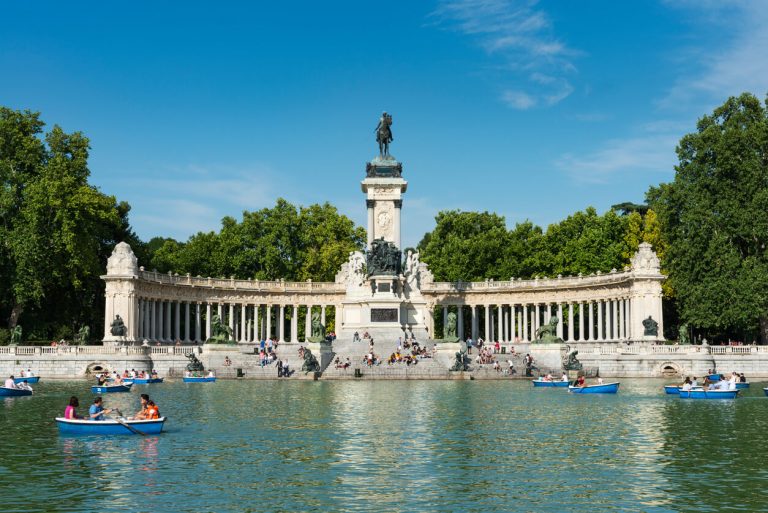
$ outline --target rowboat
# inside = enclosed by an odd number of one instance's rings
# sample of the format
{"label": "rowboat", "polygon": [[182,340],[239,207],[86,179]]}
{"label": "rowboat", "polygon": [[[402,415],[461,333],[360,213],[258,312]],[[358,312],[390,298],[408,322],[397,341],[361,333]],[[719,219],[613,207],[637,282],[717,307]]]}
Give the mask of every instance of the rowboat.
{"label": "rowboat", "polygon": [[750,383],[746,382],[737,382],[736,385],[736,389],[739,390],[747,389],[750,387]]}
{"label": "rowboat", "polygon": [[183,382],[188,383],[201,383],[214,382],[216,381],[216,377],[183,377]]}
{"label": "rowboat", "polygon": [[135,378],[132,380],[133,384],[152,384],[163,383],[164,378]]}
{"label": "rowboat", "polygon": [[9,388],[2,386],[4,387],[0,387],[0,397],[10,397],[29,396],[33,394],[32,390],[26,390],[14,388]]}
{"label": "rowboat", "polygon": [[133,384],[131,382],[130,384],[114,385],[100,385],[92,386],[91,389],[93,393],[106,393],[125,392],[129,392]]}
{"label": "rowboat", "polygon": [[764,388],[763,389],[763,390],[766,396],[768,396],[768,387]]}
{"label": "rowboat", "polygon": [[126,424],[138,431],[145,434],[158,434],[162,432],[163,427],[166,417],[162,417],[158,419],[146,420],[122,420],[119,422],[113,419],[109,419],[100,421],[83,419],[69,419],[58,417],[55,419],[61,434],[82,435],[123,435],[138,434],[122,424]]}
{"label": "rowboat", "polygon": [[594,385],[590,385],[582,387],[569,386],[568,388],[569,392],[573,393],[590,394],[614,394],[618,392],[620,384],[618,381],[613,383],[602,384]]}
{"label": "rowboat", "polygon": [[546,381],[539,379],[531,381],[534,387],[560,387],[564,388],[569,386],[569,381]]}
{"label": "rowboat", "polygon": [[740,391],[738,390],[707,390],[702,388],[700,389],[697,388],[686,391],[680,389],[679,396],[681,398],[696,399],[735,399]]}
{"label": "rowboat", "polygon": [[722,378],[723,377],[719,374],[711,374],[706,376],[706,379],[710,381],[711,382],[717,382],[721,380]]}
{"label": "rowboat", "polygon": [[678,385],[667,385],[665,386],[664,387],[665,393],[671,395],[678,395],[681,387]]}
{"label": "rowboat", "polygon": [[32,377],[18,377],[13,379],[16,384],[21,383],[25,381],[29,384],[35,384],[39,382],[40,378],[39,376],[36,376]]}

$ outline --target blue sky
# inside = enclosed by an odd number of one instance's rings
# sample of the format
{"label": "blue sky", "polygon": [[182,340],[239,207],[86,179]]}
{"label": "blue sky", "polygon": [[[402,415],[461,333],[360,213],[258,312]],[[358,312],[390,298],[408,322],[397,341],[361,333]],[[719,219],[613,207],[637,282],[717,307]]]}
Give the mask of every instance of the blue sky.
{"label": "blue sky", "polygon": [[133,2],[5,2],[0,39],[0,105],[41,111],[45,120],[68,131],[81,130],[91,138],[91,181],[102,190],[132,204],[131,222],[141,237],[171,236],[184,240],[194,232],[218,229],[221,217],[273,205],[278,196],[299,204],[329,201],[361,225],[365,222],[365,202],[359,186],[367,162],[378,153],[373,132],[382,109],[394,115],[392,154],[402,162],[409,187],[403,202],[403,244],[414,245],[434,224],[434,215],[442,209],[489,210],[505,216],[509,225],[528,219],[544,226],[591,205],[602,212],[618,201],[641,201],[648,186],[672,179],[676,141],[694,128],[697,119],[730,96],[749,90],[762,98],[768,89],[768,11],[762,2],[708,1],[597,1],[432,0],[395,2]]}

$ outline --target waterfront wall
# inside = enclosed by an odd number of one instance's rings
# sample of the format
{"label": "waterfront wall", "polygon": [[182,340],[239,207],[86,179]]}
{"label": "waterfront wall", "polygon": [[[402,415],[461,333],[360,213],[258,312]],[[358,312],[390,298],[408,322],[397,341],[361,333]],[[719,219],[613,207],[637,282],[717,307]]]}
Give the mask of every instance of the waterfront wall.
{"label": "waterfront wall", "polygon": [[[162,375],[172,377],[182,375],[188,362],[187,355],[194,352],[207,368],[214,369],[220,377],[237,377],[237,369],[241,370],[245,378],[268,379],[277,377],[274,367],[261,368],[258,359],[251,348],[238,345],[206,345],[200,346],[125,347],[101,346],[41,347],[11,346],[0,347],[0,376],[17,375],[21,369],[31,369],[36,375],[48,378],[82,378],[104,370],[156,370]],[[588,369],[595,369],[602,377],[657,377],[677,375],[704,376],[711,368],[721,373],[743,372],[750,378],[768,378],[768,346],[690,346],[606,343],[579,346],[578,360]],[[451,379],[457,377],[447,372],[459,344],[441,344],[437,358],[413,367],[383,365],[376,369],[363,369],[365,376],[379,379]],[[543,369],[555,371],[567,348],[553,345],[520,344],[514,346],[518,355],[530,352],[537,358],[537,364]],[[307,378],[300,371],[302,362],[298,357],[299,344],[286,343],[278,347],[278,355],[288,361],[296,376]],[[332,351],[322,353],[316,346],[312,352],[319,356],[326,370],[324,379],[352,379],[355,372],[337,372],[329,364],[333,355]],[[494,373],[479,372],[485,369],[472,364],[477,378],[494,377]],[[512,346],[505,345],[506,353],[497,355],[503,368]],[[228,366],[223,365],[227,356],[232,363]],[[518,363],[518,376],[523,373]],[[353,367],[361,365],[355,360]]]}

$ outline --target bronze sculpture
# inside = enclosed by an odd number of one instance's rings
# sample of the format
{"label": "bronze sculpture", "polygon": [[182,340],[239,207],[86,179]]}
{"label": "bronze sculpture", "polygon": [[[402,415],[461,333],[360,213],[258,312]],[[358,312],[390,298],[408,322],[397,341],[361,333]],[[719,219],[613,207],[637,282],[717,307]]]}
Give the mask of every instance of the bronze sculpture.
{"label": "bronze sculpture", "polygon": [[110,333],[114,336],[121,337],[125,337],[127,333],[127,328],[124,323],[120,315],[116,315],[114,319],[111,324]]}
{"label": "bronze sculpture", "polygon": [[389,150],[389,145],[393,140],[391,129],[392,121],[392,116],[388,114],[384,111],[375,130],[376,134],[376,139],[379,145],[380,155],[383,158],[390,157]]}
{"label": "bronze sculpture", "polygon": [[533,342],[540,343],[561,343],[564,341],[557,336],[557,327],[559,320],[556,316],[552,316],[550,319],[548,324],[540,326],[535,333],[536,338]]}

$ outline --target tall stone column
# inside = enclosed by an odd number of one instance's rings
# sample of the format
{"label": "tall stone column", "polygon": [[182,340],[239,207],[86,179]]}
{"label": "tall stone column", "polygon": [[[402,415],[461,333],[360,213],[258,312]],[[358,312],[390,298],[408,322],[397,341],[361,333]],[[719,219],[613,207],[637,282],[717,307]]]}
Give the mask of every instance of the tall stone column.
{"label": "tall stone column", "polygon": [[209,301],[206,305],[206,328],[202,338],[204,342],[208,340],[211,336],[211,329],[212,309],[212,305]]}
{"label": "tall stone column", "polygon": [[491,309],[490,305],[486,304],[485,307],[484,331],[484,339],[489,342],[490,339],[490,325]]}
{"label": "tall stone column", "polygon": [[510,334],[509,341],[514,342],[517,336],[517,321],[516,316],[517,318],[516,305],[511,303],[510,308]]}
{"label": "tall stone column", "polygon": [[557,330],[557,336],[562,339],[563,337],[563,327],[564,323],[562,303],[557,302],[557,312],[558,322],[556,330]]}
{"label": "tall stone column", "polygon": [[165,329],[164,312],[164,301],[160,300],[161,301],[157,301],[158,315],[158,326],[156,336],[156,340],[162,341],[164,338]]}
{"label": "tall stone column", "polygon": [[613,317],[612,321],[613,327],[613,340],[620,340],[619,331],[619,322],[618,318],[619,314],[618,303],[618,299],[611,299],[611,305],[613,312]]}
{"label": "tall stone column", "polygon": [[588,316],[589,322],[588,338],[587,340],[591,341],[595,341],[594,332],[594,326],[595,328],[594,318],[593,301],[589,301],[589,312]]}
{"label": "tall stone column", "polygon": [[457,307],[457,318],[458,336],[460,341],[463,341],[465,339],[464,330],[464,305],[460,304]]}
{"label": "tall stone column", "polygon": [[398,200],[394,200],[394,204],[393,215],[394,219],[393,228],[394,243],[398,249],[402,249],[401,242],[401,221],[402,199]]}
{"label": "tall stone column", "polygon": [[532,339],[536,337],[533,335],[540,325],[540,306],[537,302],[535,305],[535,315],[533,325],[532,327]]}
{"label": "tall stone column", "polygon": [[201,311],[201,304],[199,301],[195,303],[195,333],[194,340],[198,342],[202,342],[201,333],[202,324]]}
{"label": "tall stone column", "polygon": [[248,335],[247,332],[247,306],[246,302],[241,304],[240,321],[240,339],[239,337],[240,342],[247,342]]}
{"label": "tall stone column", "polygon": [[366,200],[368,228],[367,233],[367,249],[371,249],[371,244],[374,238],[374,234],[372,229],[370,228],[374,226],[374,211],[375,201],[371,199]]}
{"label": "tall stone column", "polygon": [[496,333],[495,340],[502,341],[504,337],[503,322],[503,305],[499,304],[497,306],[497,326],[498,332]]}
{"label": "tall stone column", "polygon": [[281,304],[279,308],[279,319],[277,324],[279,331],[279,337],[278,341],[281,343],[285,343],[285,305]]}
{"label": "tall stone column", "polygon": [[143,331],[144,311],[143,312],[144,301],[141,299],[139,299],[138,304],[138,309],[139,329],[136,336],[141,339],[143,335]]}
{"label": "tall stone column", "polygon": [[586,339],[584,331],[585,322],[584,324],[585,312],[585,304],[583,301],[579,303],[579,335],[578,340],[583,341]]}
{"label": "tall stone column", "polygon": [[223,303],[217,303],[217,313],[222,323],[226,320],[224,318],[223,307]]}
{"label": "tall stone column", "polygon": [[448,306],[443,304],[442,309],[442,338],[445,339],[446,337],[447,318],[448,316]]}
{"label": "tall stone column", "polygon": [[311,323],[312,309],[312,305],[307,305],[306,309],[305,326],[305,342],[308,342],[311,335]]}
{"label": "tall stone column", "polygon": [[175,308],[174,331],[174,341],[181,340],[181,328],[180,330],[181,322],[181,318],[180,309],[181,305],[180,301],[174,301]]}
{"label": "tall stone column", "polygon": [[237,339],[236,335],[235,314],[234,304],[229,302],[228,309],[228,325],[231,330],[233,335],[233,339]]}
{"label": "tall stone column", "polygon": [[292,305],[291,331],[291,342],[298,343],[298,305]]}
{"label": "tall stone column", "polygon": [[265,307],[266,329],[266,334],[265,339],[269,339],[272,338],[272,330],[271,326],[272,316],[273,305],[267,304]]}
{"label": "tall stone column", "polygon": [[568,323],[568,341],[570,342],[574,341],[574,307],[573,303],[569,302],[568,305],[569,322]]}
{"label": "tall stone column", "polygon": [[606,331],[607,319],[604,319],[604,313],[607,314],[605,300],[601,299],[597,304],[598,308],[598,337],[600,341],[605,341],[607,338]]}
{"label": "tall stone column", "polygon": [[190,340],[190,333],[191,329],[190,324],[190,306],[191,306],[189,301],[185,301],[184,304],[185,308],[184,321],[184,342],[189,344]]}
{"label": "tall stone column", "polygon": [[522,341],[527,342],[531,339],[529,339],[528,312],[528,304],[526,303],[522,305],[522,316],[523,332]]}
{"label": "tall stone column", "polygon": [[321,305],[320,306],[321,320],[321,324],[325,327],[327,323],[326,322],[326,306],[328,305],[323,304]]}
{"label": "tall stone column", "polygon": [[165,313],[166,317],[165,324],[165,332],[164,341],[171,341],[172,337],[172,301],[165,301]]}
{"label": "tall stone column", "polygon": [[260,320],[260,313],[261,305],[257,303],[253,305],[253,333],[252,342],[259,342],[261,337]]}

